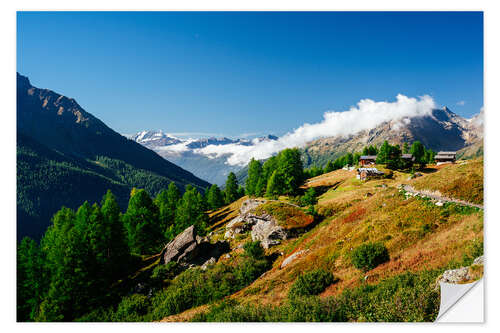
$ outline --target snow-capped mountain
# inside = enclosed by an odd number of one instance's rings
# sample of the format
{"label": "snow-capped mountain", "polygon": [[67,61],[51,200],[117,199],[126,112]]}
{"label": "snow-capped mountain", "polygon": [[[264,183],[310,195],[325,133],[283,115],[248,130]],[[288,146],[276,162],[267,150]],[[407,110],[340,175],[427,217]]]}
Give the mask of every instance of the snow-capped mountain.
{"label": "snow-capped mountain", "polygon": [[127,135],[128,138],[156,152],[164,158],[182,167],[208,182],[222,185],[225,183],[227,176],[231,171],[236,172],[243,168],[241,166],[227,165],[227,155],[217,156],[210,153],[210,149],[205,148],[214,148],[224,145],[230,145],[236,149],[241,146],[251,146],[262,141],[277,140],[277,136],[269,135],[252,139],[253,140],[238,138],[234,139],[225,137],[213,137],[193,139],[193,138],[186,139],[177,137],[159,130],[142,131],[132,135]]}

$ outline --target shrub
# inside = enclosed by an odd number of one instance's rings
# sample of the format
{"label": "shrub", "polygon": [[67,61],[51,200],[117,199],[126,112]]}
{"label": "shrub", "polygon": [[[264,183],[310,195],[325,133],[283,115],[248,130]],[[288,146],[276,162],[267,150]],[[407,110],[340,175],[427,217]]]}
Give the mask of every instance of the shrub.
{"label": "shrub", "polygon": [[148,297],[143,295],[138,294],[134,294],[130,296],[123,298],[116,311],[113,316],[113,321],[122,321],[131,322],[146,321],[147,319],[143,317],[148,313],[151,303]]}
{"label": "shrub", "polygon": [[246,255],[254,259],[259,260],[263,259],[264,257],[264,250],[261,245],[259,241],[250,241],[246,243],[245,243],[243,247],[245,254]]}
{"label": "shrub", "polygon": [[[178,313],[190,308],[218,300],[239,290],[251,283],[265,271],[270,268],[267,259],[256,260],[248,254],[240,257],[235,267],[220,263],[205,271],[198,269],[188,269],[177,276],[168,287],[159,292],[152,297],[152,305],[153,310],[151,320],[158,320],[167,316]],[[254,251],[258,252],[256,245],[246,246]]]}
{"label": "shrub", "polygon": [[321,269],[316,269],[301,275],[297,279],[292,286],[288,294],[291,299],[295,298],[298,296],[305,296],[316,295],[320,293],[325,290],[325,288],[334,282],[334,278],[331,272]]}
{"label": "shrub", "polygon": [[301,206],[315,205],[317,203],[316,192],[314,188],[309,188],[301,198],[300,196],[299,202]]}
{"label": "shrub", "polygon": [[434,321],[438,313],[440,302],[439,292],[434,289],[434,282],[443,270],[435,270],[416,273],[404,273],[381,281],[374,285],[364,285],[351,289],[346,289],[338,296],[322,298],[315,296],[299,296],[279,306],[263,305],[238,304],[233,300],[224,301],[218,304],[212,305],[207,312],[196,315],[192,321],[228,321],[251,322],[266,321],[271,322],[286,321],[299,321],[346,322],[359,321],[382,322],[411,322]]}
{"label": "shrub", "polygon": [[152,282],[157,284],[161,284],[163,281],[173,279],[179,272],[179,268],[177,263],[175,262],[169,262],[169,263],[165,265],[161,264],[155,267],[152,272],[151,277]]}
{"label": "shrub", "polygon": [[354,266],[359,269],[366,271],[370,270],[385,262],[389,261],[390,257],[387,249],[383,243],[378,242],[376,243],[369,243],[363,244],[355,249],[353,251],[351,255],[351,261]]}

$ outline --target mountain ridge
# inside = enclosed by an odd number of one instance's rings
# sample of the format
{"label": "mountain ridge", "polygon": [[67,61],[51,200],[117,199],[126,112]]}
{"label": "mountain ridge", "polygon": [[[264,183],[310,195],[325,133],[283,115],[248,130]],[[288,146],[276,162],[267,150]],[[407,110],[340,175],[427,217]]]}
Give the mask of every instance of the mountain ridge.
{"label": "mountain ridge", "polygon": [[153,196],[173,181],[182,191],[185,185],[190,184],[202,191],[211,184],[176,165],[164,159],[151,150],[135,142],[124,137],[110,128],[100,120],[84,110],[75,100],[46,89],[33,87],[26,76],[17,73],[17,176],[18,238],[28,235],[38,240],[49,224],[53,214],[64,205],[70,208],[76,208],[85,201],[98,202],[109,188],[116,195],[122,211],[126,208],[130,191],[134,187],[144,188]]}

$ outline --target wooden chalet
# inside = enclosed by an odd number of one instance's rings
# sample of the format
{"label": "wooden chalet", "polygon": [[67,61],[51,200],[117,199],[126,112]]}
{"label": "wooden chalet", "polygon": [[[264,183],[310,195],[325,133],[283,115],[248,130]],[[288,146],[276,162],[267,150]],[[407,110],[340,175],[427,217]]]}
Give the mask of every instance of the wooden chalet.
{"label": "wooden chalet", "polygon": [[360,156],[359,161],[360,165],[363,166],[369,165],[373,165],[376,163],[377,155],[363,155],[365,156]]}
{"label": "wooden chalet", "polygon": [[456,152],[452,152],[448,151],[449,152],[444,151],[440,151],[434,158],[437,164],[438,165],[446,163],[454,163],[456,160]]}
{"label": "wooden chalet", "polygon": [[364,180],[376,178],[382,178],[385,174],[384,172],[380,171],[376,168],[358,168],[357,171],[357,179]]}

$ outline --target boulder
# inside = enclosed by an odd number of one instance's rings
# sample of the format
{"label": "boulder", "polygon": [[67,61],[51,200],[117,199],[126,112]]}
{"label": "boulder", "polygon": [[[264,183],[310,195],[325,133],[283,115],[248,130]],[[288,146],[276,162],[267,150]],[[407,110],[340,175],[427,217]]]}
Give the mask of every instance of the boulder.
{"label": "boulder", "polygon": [[475,258],[472,265],[484,265],[484,256],[480,256],[480,257]]}
{"label": "boulder", "polygon": [[172,261],[178,261],[179,257],[184,254],[185,250],[189,249],[188,251],[192,252],[196,244],[196,237],[194,228],[194,224],[183,231],[183,232],[178,235],[170,242],[166,245],[162,252],[163,261],[166,264]]}
{"label": "boulder", "polygon": [[195,265],[201,265],[211,258],[218,259],[223,254],[230,251],[228,242],[221,241],[212,244],[206,237],[201,237],[197,236],[193,226],[191,226],[186,229],[173,240],[166,245],[162,251],[161,256],[163,265],[173,261],[187,267]]}
{"label": "boulder", "polygon": [[226,226],[225,238],[233,238],[237,235],[251,230],[252,241],[260,241],[262,246],[266,249],[273,245],[279,244],[280,240],[287,239],[287,232],[283,227],[279,226],[275,219],[271,216],[267,214],[257,215],[253,212],[256,207],[266,202],[265,200],[251,199],[244,201],[240,209],[240,215],[231,220]]}
{"label": "boulder", "polygon": [[249,199],[242,203],[242,205],[240,208],[240,214],[229,222],[226,226],[225,238],[234,238],[238,234],[240,234],[249,231],[255,223],[259,222],[259,217],[251,213],[252,210],[258,206],[266,202],[265,200]]}
{"label": "boulder", "polygon": [[439,280],[439,282],[452,283],[460,283],[466,281],[470,279],[469,272],[469,268],[467,267],[461,267],[461,268],[450,270],[448,270],[444,272]]}
{"label": "boulder", "polygon": [[260,241],[263,248],[267,249],[274,245],[280,244],[280,240],[284,240],[287,239],[287,233],[285,229],[277,224],[277,222],[271,216],[267,215],[257,221],[252,228],[251,232],[251,236],[253,241]]}
{"label": "boulder", "polygon": [[285,267],[297,258],[303,254],[309,251],[310,250],[301,250],[294,253],[285,259],[280,266],[280,268],[284,268]]}
{"label": "boulder", "polygon": [[216,258],[212,257],[206,261],[200,268],[203,270],[206,270],[210,264],[211,265],[212,265],[216,263]]}

